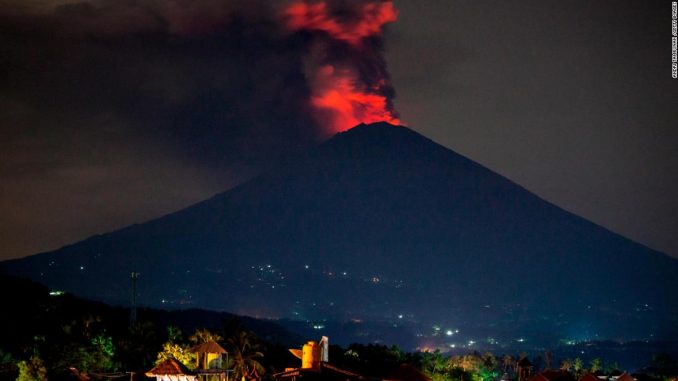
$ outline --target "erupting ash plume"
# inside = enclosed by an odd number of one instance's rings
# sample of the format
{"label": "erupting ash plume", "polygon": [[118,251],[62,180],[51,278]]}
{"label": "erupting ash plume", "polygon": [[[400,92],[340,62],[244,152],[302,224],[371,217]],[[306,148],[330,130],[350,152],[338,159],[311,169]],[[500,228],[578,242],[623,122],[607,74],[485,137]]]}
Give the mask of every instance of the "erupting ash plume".
{"label": "erupting ash plume", "polygon": [[[303,150],[342,130],[364,123],[383,121],[398,124],[400,120],[391,103],[394,95],[383,54],[383,28],[397,19],[398,13],[392,2],[379,0],[164,0],[90,0],[40,1],[0,0],[0,38],[3,42],[0,71],[14,80],[0,82],[0,98],[11,100],[12,107],[0,108],[0,120],[9,118],[25,128],[26,140],[33,136],[50,136],[49,127],[57,119],[73,133],[73,147],[94,147],[110,143],[105,137],[112,131],[119,131],[119,144],[134,152],[143,152],[131,145],[147,146],[149,140],[158,142],[158,155],[174,154],[198,167],[214,169],[221,173],[252,173],[271,160]],[[0,140],[0,151],[8,153],[7,143]],[[87,132],[96,124],[102,131]],[[19,110],[37,110],[34,114]],[[84,143],[77,139],[93,139]]]}
{"label": "erupting ash plume", "polygon": [[292,3],[284,12],[285,25],[291,31],[310,34],[314,39],[305,59],[304,69],[311,92],[309,103],[314,118],[320,126],[327,126],[330,133],[341,132],[358,124],[385,121],[394,124],[400,124],[400,119],[392,104],[394,93],[382,54],[382,29],[385,24],[396,21],[398,13],[391,2],[373,1],[360,3],[336,2],[306,2]]}

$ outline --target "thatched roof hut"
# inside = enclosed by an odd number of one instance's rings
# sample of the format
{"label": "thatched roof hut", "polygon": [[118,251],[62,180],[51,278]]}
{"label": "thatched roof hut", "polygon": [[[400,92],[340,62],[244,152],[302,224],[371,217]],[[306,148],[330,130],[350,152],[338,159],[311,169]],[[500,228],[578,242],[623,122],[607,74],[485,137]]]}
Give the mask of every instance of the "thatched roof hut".
{"label": "thatched roof hut", "polygon": [[185,366],[177,360],[173,358],[170,358],[160,363],[144,374],[148,377],[155,377],[157,381],[195,381],[198,377]]}

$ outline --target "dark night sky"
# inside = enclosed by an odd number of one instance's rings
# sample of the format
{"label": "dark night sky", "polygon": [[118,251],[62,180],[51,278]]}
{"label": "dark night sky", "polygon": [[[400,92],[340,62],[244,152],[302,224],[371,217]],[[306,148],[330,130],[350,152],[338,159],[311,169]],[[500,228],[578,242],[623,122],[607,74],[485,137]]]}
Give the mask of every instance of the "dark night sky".
{"label": "dark night sky", "polygon": [[[279,156],[305,148],[329,134],[306,114],[302,100],[309,96],[305,75],[310,55],[309,35],[285,32],[276,19],[286,2],[198,0],[189,4],[178,1],[54,1],[0,0],[0,258],[7,259],[50,249],[182,208],[242,181]],[[678,81],[670,78],[670,1],[429,1],[396,1],[400,19],[387,27],[383,48],[396,92],[395,106],[407,126],[511,179],[555,204],[651,247],[678,257],[678,157],[677,153]],[[335,47],[335,55],[357,60],[365,77],[380,70]],[[378,61],[382,40],[375,40],[370,48]]]}

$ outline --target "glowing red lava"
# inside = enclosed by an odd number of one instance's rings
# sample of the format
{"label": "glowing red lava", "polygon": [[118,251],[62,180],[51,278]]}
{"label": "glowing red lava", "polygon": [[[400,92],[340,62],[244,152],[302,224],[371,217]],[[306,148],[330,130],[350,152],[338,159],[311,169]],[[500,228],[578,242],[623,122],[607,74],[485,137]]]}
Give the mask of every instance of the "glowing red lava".
{"label": "glowing red lava", "polygon": [[350,71],[344,70],[336,70],[328,64],[316,73],[320,78],[316,78],[317,81],[330,86],[319,86],[311,97],[311,105],[319,111],[320,117],[325,122],[330,124],[335,132],[343,131],[361,123],[367,124],[382,121],[397,125],[400,121],[388,107],[387,98],[381,94],[372,93],[360,87]]}
{"label": "glowing red lava", "polygon": [[[355,66],[343,61],[340,65],[327,61],[315,62],[312,58],[306,68],[311,92],[310,106],[313,110],[313,116],[319,124],[328,126],[331,132],[341,132],[361,123],[369,123],[384,121],[398,125],[400,121],[387,96],[388,80],[386,74],[381,78],[373,78],[368,81],[358,75]],[[384,24],[396,21],[398,13],[391,2],[376,1],[364,4],[354,10],[356,15],[352,20],[339,20],[330,11],[325,2],[301,2],[290,5],[284,12],[287,27],[293,31],[306,30],[324,33],[329,39],[344,43],[359,53],[367,48],[364,44],[365,38],[381,35]]]}

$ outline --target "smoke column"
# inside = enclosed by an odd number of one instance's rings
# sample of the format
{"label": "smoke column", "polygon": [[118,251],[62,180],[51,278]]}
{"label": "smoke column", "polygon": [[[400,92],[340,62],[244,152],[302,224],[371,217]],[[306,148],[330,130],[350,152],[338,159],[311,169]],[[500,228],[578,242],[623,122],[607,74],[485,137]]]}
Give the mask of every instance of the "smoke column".
{"label": "smoke column", "polygon": [[283,11],[284,24],[292,32],[309,34],[312,42],[304,58],[304,71],[311,91],[309,105],[313,117],[319,126],[327,128],[330,134],[346,130],[358,124],[384,121],[394,124],[401,123],[392,103],[395,93],[391,84],[382,53],[382,32],[384,25],[397,20],[398,12],[391,2],[374,1],[357,3],[343,2],[310,2],[306,1],[292,4]]}

